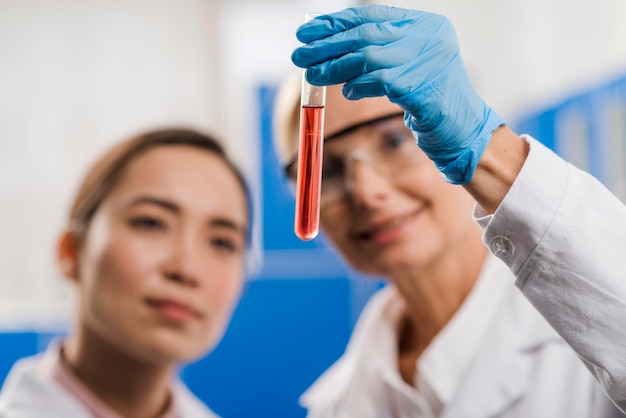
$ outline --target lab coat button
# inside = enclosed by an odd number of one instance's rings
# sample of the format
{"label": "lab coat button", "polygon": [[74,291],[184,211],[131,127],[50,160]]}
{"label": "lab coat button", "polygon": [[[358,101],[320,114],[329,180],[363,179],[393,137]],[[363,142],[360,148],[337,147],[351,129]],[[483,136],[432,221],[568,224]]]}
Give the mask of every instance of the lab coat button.
{"label": "lab coat button", "polygon": [[493,254],[498,257],[502,259],[510,257],[514,253],[514,248],[513,244],[510,239],[506,236],[502,235],[498,235],[493,238],[490,242],[490,249]]}

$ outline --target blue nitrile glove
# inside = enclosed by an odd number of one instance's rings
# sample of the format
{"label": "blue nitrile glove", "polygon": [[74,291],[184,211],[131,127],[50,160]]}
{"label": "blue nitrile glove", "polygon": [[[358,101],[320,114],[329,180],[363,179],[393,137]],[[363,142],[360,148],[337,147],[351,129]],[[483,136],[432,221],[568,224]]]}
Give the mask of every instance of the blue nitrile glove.
{"label": "blue nitrile glove", "polygon": [[320,16],[301,26],[297,32],[297,39],[306,44],[293,51],[292,60],[298,67],[307,68],[306,79],[314,85],[330,85],[346,82],[342,92],[349,99],[387,95],[390,100],[405,109],[405,124],[413,131],[419,145],[451,183],[464,184],[470,181],[476,166],[495,129],[506,123],[479,96],[472,85],[462,61],[454,28],[445,17],[424,12],[378,5],[367,5]]}

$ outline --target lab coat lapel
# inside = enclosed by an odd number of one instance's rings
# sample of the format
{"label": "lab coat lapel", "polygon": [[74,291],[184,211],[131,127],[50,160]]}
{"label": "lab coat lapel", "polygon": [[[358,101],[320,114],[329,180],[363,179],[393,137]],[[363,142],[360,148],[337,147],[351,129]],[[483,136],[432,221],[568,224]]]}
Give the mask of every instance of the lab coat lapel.
{"label": "lab coat lapel", "polygon": [[482,351],[466,375],[449,407],[444,410],[443,417],[447,418],[470,417],[485,417],[498,416],[523,396],[528,386],[530,374],[530,353],[523,353],[519,346],[514,358],[500,350],[488,348]]}
{"label": "lab coat lapel", "polygon": [[560,342],[558,336],[532,308],[525,300],[520,300],[518,295],[512,295],[511,300],[504,300],[504,308],[500,310],[498,317],[494,319],[492,326],[479,352],[469,367],[452,400],[442,414],[443,418],[475,417],[477,418],[503,416],[529,389],[534,356],[547,344]]}
{"label": "lab coat lapel", "polygon": [[32,371],[20,371],[12,377],[8,386],[3,387],[3,398],[0,402],[0,416],[4,417],[3,412],[8,417],[39,417],[62,418],[88,418],[92,415],[54,382],[42,378]]}

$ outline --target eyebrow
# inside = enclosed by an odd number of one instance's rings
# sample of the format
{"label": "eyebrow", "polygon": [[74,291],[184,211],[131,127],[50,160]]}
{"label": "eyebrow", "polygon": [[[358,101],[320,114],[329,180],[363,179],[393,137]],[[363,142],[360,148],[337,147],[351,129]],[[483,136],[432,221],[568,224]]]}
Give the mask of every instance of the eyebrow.
{"label": "eyebrow", "polygon": [[[367,126],[388,120],[400,116],[404,116],[404,110],[399,112],[395,112],[375,118],[366,120],[358,123],[353,124],[341,130],[330,135],[324,137],[324,143],[334,140],[338,138],[363,127]],[[296,153],[288,163],[284,167],[285,174],[289,177],[289,173],[290,173],[293,167],[297,162],[298,154]]]}
{"label": "eyebrow", "polygon": [[[150,204],[158,206],[174,214],[180,214],[181,210],[179,206],[170,201],[150,196],[141,196],[132,200],[128,206],[131,207],[143,204]],[[230,219],[221,217],[215,217],[207,225],[214,227],[218,227],[230,229],[240,233],[246,237],[248,236],[248,228],[246,225],[240,224]]]}
{"label": "eyebrow", "polygon": [[178,214],[182,210],[180,210],[179,206],[172,202],[167,200],[153,197],[149,196],[139,196],[131,201],[127,207],[131,207],[143,204],[150,204],[158,206],[170,212]]}
{"label": "eyebrow", "polygon": [[208,225],[218,227],[230,229],[237,232],[241,234],[246,238],[248,237],[248,227],[244,225],[239,224],[229,219],[223,218],[214,218]]}

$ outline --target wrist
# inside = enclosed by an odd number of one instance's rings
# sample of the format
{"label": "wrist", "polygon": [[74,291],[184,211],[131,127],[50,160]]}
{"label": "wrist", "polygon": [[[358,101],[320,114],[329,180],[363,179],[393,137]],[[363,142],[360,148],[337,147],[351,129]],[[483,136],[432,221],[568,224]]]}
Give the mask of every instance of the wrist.
{"label": "wrist", "polygon": [[466,190],[474,197],[479,205],[488,213],[494,213],[506,195],[522,168],[529,151],[528,143],[506,126],[501,126],[494,131],[490,141],[479,161],[471,181],[465,185]]}
{"label": "wrist", "polygon": [[[426,134],[419,133],[417,137],[419,146],[426,153],[450,184],[464,185],[470,182],[485,151],[497,130],[507,123],[490,108],[481,102],[484,109],[484,119],[479,122],[474,119],[468,118],[462,121],[464,126],[475,128],[459,132],[451,127],[441,124],[434,133]],[[410,124],[412,117],[410,117],[408,127],[413,128]],[[446,141],[439,138],[451,138]]]}

